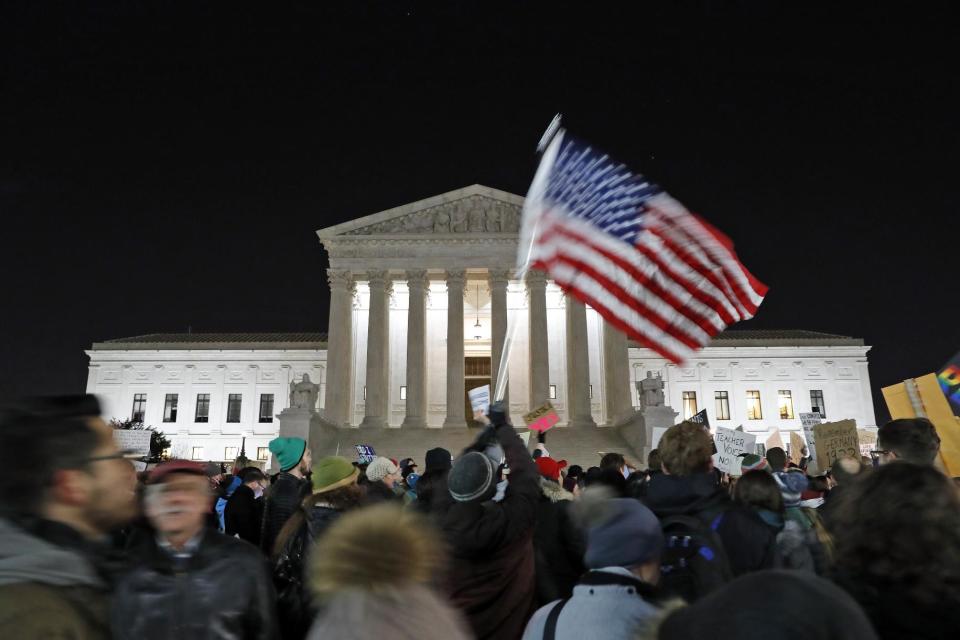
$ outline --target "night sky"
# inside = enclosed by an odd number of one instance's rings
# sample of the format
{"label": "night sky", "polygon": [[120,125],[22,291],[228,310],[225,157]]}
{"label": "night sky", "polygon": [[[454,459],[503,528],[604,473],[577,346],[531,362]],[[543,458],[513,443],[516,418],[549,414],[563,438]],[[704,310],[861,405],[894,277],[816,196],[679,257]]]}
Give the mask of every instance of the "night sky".
{"label": "night sky", "polygon": [[0,11],[0,270],[3,286],[0,344],[0,401],[22,394],[83,391],[86,378],[85,349],[94,341],[160,331],[325,331],[329,304],[317,229],[477,182],[524,195],[536,165],[535,145],[553,115],[562,111],[567,128],[655,180],[734,239],[741,259],[772,290],[755,319],[738,328],[802,328],[862,337],[874,347],[869,356],[879,420],[885,419],[879,387],[935,370],[960,348],[956,257],[960,96],[954,26],[943,4],[926,3],[897,10],[845,3],[673,1],[628,13],[596,2],[321,2],[35,2],[7,0]]}

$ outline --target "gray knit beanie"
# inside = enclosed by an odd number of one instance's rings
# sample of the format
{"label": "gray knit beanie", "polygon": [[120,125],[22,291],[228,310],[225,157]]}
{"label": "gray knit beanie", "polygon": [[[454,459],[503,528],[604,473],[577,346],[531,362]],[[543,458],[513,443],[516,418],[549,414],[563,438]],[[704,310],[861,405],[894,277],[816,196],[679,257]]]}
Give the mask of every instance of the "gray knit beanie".
{"label": "gray knit beanie", "polygon": [[595,569],[609,566],[630,567],[641,565],[659,557],[663,547],[664,540],[660,523],[655,515],[637,500],[630,498],[614,498],[603,502],[601,516],[588,524],[587,535],[587,547],[583,562],[588,568]]}
{"label": "gray knit beanie", "polygon": [[469,502],[489,499],[495,494],[497,465],[488,456],[478,452],[470,452],[457,459],[448,475],[448,486],[450,494],[456,502]]}

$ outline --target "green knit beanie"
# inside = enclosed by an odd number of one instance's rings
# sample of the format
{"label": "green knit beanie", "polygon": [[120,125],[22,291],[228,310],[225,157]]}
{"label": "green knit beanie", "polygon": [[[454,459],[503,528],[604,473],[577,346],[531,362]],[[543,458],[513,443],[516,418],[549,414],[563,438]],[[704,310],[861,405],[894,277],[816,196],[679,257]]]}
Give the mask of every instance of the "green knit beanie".
{"label": "green knit beanie", "polygon": [[359,471],[348,459],[338,456],[330,456],[322,459],[313,465],[311,480],[315,493],[321,493],[349,485],[356,481]]}
{"label": "green knit beanie", "polygon": [[279,437],[270,441],[268,446],[270,451],[275,455],[283,472],[293,468],[301,461],[306,449],[306,443],[304,439],[293,437]]}

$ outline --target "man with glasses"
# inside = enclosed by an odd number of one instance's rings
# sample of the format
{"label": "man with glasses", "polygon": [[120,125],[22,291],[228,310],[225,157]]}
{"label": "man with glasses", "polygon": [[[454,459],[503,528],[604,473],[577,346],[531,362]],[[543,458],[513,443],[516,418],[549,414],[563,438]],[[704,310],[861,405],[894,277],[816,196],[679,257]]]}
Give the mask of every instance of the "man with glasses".
{"label": "man with glasses", "polygon": [[256,467],[247,467],[238,473],[241,483],[227,501],[224,513],[226,535],[238,537],[259,547],[263,509],[263,501],[262,497],[265,487],[265,475]]}
{"label": "man with glasses", "polygon": [[878,431],[878,449],[870,452],[876,464],[883,465],[899,460],[926,465],[933,465],[939,452],[940,446],[940,439],[933,424],[927,418],[909,418],[893,420],[883,425]]}
{"label": "man with glasses", "polygon": [[143,536],[130,551],[133,567],[119,582],[111,613],[113,633],[118,638],[192,638],[271,639],[277,636],[272,584],[259,549],[207,526],[206,517],[214,497],[202,465],[184,460],[173,460],[159,465],[150,474],[144,496],[144,512],[153,530],[153,536]]}
{"label": "man with glasses", "polygon": [[136,513],[136,471],[115,444],[112,430],[100,417],[100,406],[94,395],[39,398],[0,412],[0,450],[6,455],[0,481],[0,635],[19,638],[108,638],[109,630],[107,607],[111,586],[107,542],[109,532],[132,519]]}

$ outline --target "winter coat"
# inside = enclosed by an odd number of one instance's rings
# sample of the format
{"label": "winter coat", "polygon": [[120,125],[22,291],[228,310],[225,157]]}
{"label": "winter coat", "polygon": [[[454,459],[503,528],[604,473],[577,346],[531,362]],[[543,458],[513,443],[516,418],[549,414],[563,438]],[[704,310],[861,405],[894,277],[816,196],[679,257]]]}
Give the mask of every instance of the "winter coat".
{"label": "winter coat", "polygon": [[144,537],[130,551],[134,565],[119,581],[112,604],[111,621],[116,638],[223,640],[270,640],[277,637],[273,590],[264,560],[256,548],[245,542],[208,528],[201,535],[198,546],[182,567],[177,566],[173,557],[158,545],[155,537]]}
{"label": "winter coat", "polygon": [[264,503],[263,525],[261,536],[261,547],[268,556],[272,554],[276,538],[283,526],[294,512],[299,508],[303,500],[311,494],[311,485],[308,480],[299,478],[287,472],[281,472],[274,483],[270,487]]}
{"label": "winter coat", "polygon": [[[631,640],[637,637],[636,631],[660,611],[654,602],[656,593],[653,587],[639,580],[629,570],[618,567],[610,567],[588,572],[574,589],[572,597],[565,603],[558,617],[555,636],[557,640],[580,640],[586,638],[602,638],[606,640]],[[560,604],[557,600],[536,611],[530,620],[523,635],[523,640],[540,640],[544,638],[545,625],[550,612]]]}
{"label": "winter coat", "polygon": [[737,505],[725,512],[717,533],[728,538],[741,540],[736,544],[723,544],[735,577],[750,572],[782,566],[777,562],[777,537],[783,528],[782,517],[770,511],[753,509]]}
{"label": "winter coat", "polygon": [[259,547],[263,514],[263,499],[257,499],[255,493],[248,485],[240,484],[227,501],[224,512],[225,528],[225,533],[230,536],[236,536]]}
{"label": "winter coat", "polygon": [[27,532],[5,519],[0,519],[0,636],[27,640],[52,638],[61,639],[90,640],[106,639],[110,637],[108,609],[108,588],[90,560],[78,550],[56,546]]}
{"label": "winter coat", "polygon": [[238,487],[243,483],[239,476],[227,476],[227,478],[221,483],[214,509],[217,515],[218,523],[218,527],[221,532],[225,531],[225,511],[227,503]]}
{"label": "winter coat", "polygon": [[509,484],[502,502],[453,503],[443,516],[441,527],[450,547],[451,565],[447,592],[452,603],[463,611],[478,639],[512,640],[521,637],[526,622],[535,605],[535,573],[532,541],[540,492],[538,469],[512,426],[505,424],[497,427],[495,433],[503,449],[510,471]]}
{"label": "winter coat", "polygon": [[583,564],[585,545],[584,535],[569,513],[574,495],[563,489],[554,481],[541,477],[541,494],[537,507],[537,519],[534,537],[534,547],[536,567],[537,601],[542,605],[557,599],[570,597],[577,582],[586,570]]}
{"label": "winter coat", "polygon": [[[751,558],[762,557],[766,549],[765,545],[769,535],[765,524],[758,519],[744,519],[734,516],[727,523],[727,513],[734,507],[726,490],[718,486],[715,473],[704,473],[679,476],[662,473],[651,477],[644,503],[661,519],[675,515],[692,515],[709,524],[713,523],[717,516],[724,514],[717,527],[717,533],[723,543],[734,575],[740,575],[751,570]],[[744,538],[751,549],[736,549],[740,545],[745,545]],[[729,554],[734,549],[734,555]]]}
{"label": "winter coat", "polygon": [[274,584],[278,595],[277,607],[279,616],[281,633],[284,640],[296,640],[305,637],[316,614],[317,610],[307,584],[305,571],[309,562],[309,553],[315,542],[323,533],[343,512],[326,506],[315,505],[308,512],[305,520],[299,531],[287,541],[279,555],[274,559],[272,571]]}

